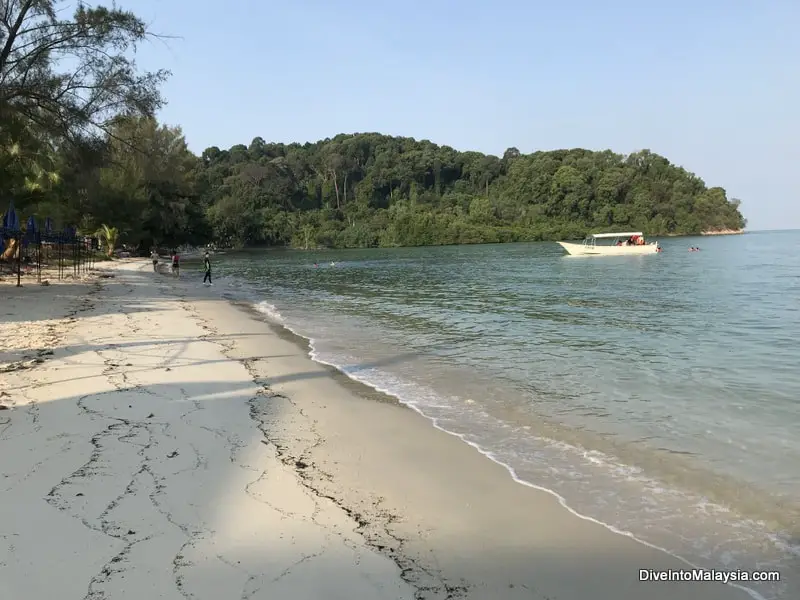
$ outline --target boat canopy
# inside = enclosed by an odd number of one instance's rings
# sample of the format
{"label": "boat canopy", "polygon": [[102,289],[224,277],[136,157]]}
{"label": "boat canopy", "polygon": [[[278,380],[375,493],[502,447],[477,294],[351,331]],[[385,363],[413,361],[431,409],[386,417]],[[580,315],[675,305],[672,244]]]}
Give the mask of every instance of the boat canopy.
{"label": "boat canopy", "polygon": [[643,232],[623,232],[621,233],[606,233],[592,234],[591,237],[597,239],[615,238],[628,237],[638,236],[639,237],[643,237]]}

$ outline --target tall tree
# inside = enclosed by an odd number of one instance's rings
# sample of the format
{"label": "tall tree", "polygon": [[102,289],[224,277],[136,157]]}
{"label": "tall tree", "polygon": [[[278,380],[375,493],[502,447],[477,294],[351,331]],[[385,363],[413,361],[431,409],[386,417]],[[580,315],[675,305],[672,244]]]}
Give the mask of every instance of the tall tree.
{"label": "tall tree", "polygon": [[108,164],[99,170],[100,185],[93,203],[93,217],[100,222],[115,222],[121,224],[121,238],[128,243],[177,245],[186,242],[199,241],[198,236],[203,234],[204,210],[197,197],[196,176],[200,160],[190,152],[180,128],[160,125],[152,117],[118,119],[110,129],[108,144]]}
{"label": "tall tree", "polygon": [[0,122],[13,117],[25,119],[44,134],[61,139],[74,140],[108,131],[118,115],[152,115],[162,102],[158,87],[169,74],[165,71],[139,73],[130,55],[131,49],[151,35],[143,21],[132,13],[115,7],[89,7],[79,2],[70,19],[61,15],[69,5],[62,0],[0,0]]}

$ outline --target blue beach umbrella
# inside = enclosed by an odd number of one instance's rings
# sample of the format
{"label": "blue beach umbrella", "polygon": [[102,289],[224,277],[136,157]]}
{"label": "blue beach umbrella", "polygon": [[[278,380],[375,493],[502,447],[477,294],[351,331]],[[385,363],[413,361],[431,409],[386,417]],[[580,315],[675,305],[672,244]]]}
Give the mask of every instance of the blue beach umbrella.
{"label": "blue beach umbrella", "polygon": [[15,231],[19,229],[19,222],[17,214],[12,200],[9,205],[9,208],[4,218],[3,222],[3,226],[8,229]]}
{"label": "blue beach umbrella", "polygon": [[37,232],[37,228],[34,216],[30,216],[27,221],[26,228],[26,238],[31,240],[35,239]]}

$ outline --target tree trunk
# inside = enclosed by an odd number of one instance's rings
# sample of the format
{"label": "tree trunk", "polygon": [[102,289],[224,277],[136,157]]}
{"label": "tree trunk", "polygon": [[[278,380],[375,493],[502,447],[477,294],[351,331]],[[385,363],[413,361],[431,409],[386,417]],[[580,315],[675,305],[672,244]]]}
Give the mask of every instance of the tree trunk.
{"label": "tree trunk", "polygon": [[337,210],[340,209],[340,201],[338,184],[337,179],[337,175],[335,170],[331,170],[332,175],[334,184],[337,204]]}

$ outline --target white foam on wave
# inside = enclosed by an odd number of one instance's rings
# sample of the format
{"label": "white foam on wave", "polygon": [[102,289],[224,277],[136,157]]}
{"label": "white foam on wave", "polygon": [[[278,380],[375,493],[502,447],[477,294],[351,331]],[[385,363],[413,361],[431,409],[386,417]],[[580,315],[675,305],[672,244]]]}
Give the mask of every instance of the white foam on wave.
{"label": "white foam on wave", "polygon": [[[440,419],[425,412],[425,408],[448,407],[452,405],[440,405],[441,399],[433,390],[425,390],[420,386],[404,382],[376,369],[365,369],[353,367],[333,358],[327,358],[318,348],[319,342],[293,327],[273,304],[261,300],[253,305],[257,311],[299,337],[307,341],[309,347],[308,356],[317,363],[333,367],[353,380],[363,384],[379,392],[390,396],[412,409],[426,419],[438,430],[457,438],[474,449],[483,456],[506,469],[516,483],[548,494],[554,497],[564,509],[576,517],[599,525],[616,534],[627,537],[645,546],[665,553],[693,569],[708,570],[665,548],[637,537],[634,533],[577,511],[569,505],[565,497],[554,490],[523,479],[512,466],[505,462],[495,453],[468,439],[466,434],[452,431],[443,426]],[[598,465],[604,463],[609,467],[611,462],[606,456],[594,451],[583,451],[585,458]],[[768,600],[755,590],[736,583],[727,583],[732,587],[740,589],[755,600]],[[365,374],[374,371],[380,377],[372,378]],[[571,449],[581,451],[580,447]],[[475,402],[467,400],[467,404]]]}
{"label": "white foam on wave", "polygon": [[[266,316],[270,319],[280,324],[285,326],[285,321],[283,316],[275,306],[265,301],[262,301],[255,304],[254,307],[258,312]],[[287,325],[287,328],[291,329]],[[296,334],[293,330],[292,332]]]}

